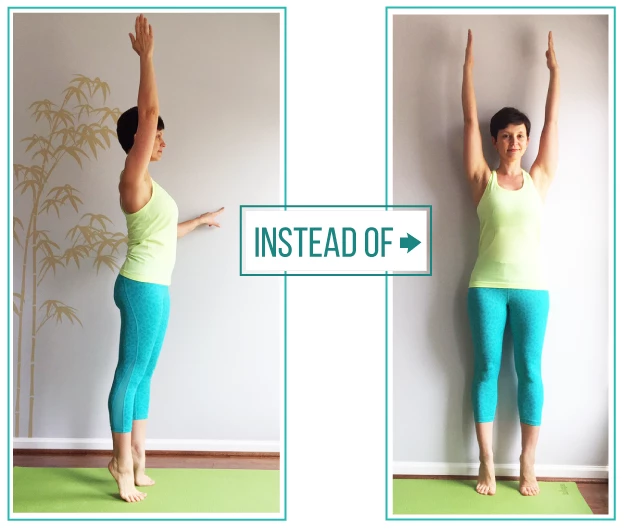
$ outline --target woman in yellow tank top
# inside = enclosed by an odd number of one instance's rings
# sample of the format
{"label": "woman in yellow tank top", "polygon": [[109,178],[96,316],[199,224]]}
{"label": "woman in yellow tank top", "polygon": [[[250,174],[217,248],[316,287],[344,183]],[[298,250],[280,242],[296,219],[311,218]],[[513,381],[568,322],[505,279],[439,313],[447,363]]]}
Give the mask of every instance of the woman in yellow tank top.
{"label": "woman in yellow tank top", "polygon": [[522,495],[535,495],[540,493],[534,470],[535,456],[540,427],[543,401],[543,386],[541,378],[541,357],[549,307],[549,295],[543,274],[540,253],[541,216],[544,199],[557,167],[558,135],[559,70],[554,51],[552,32],[548,34],[547,65],[550,75],[543,128],[537,157],[528,174],[521,166],[521,159],[529,144],[530,122],[524,114],[512,107],[503,108],[493,116],[490,126],[492,142],[501,160],[496,170],[491,171],[483,155],[473,82],[473,37],[469,29],[463,76],[462,95],[464,122],[464,161],[466,174],[480,221],[480,237],[478,257],[471,276],[468,293],[468,309],[474,349],[473,407],[480,458],[477,493],[493,495],[497,493],[492,448],[493,421],[497,402],[497,383],[500,366],[504,329],[508,321],[512,333],[518,385],[518,405],[522,437],[522,450],[520,458],[520,491]]}
{"label": "woman in yellow tank top", "polygon": [[143,15],[136,17],[135,27],[136,35],[129,34],[133,49],[140,57],[140,82],[137,107],[133,107],[121,115],[117,124],[118,139],[127,156],[119,184],[120,205],[126,218],[128,234],[128,246],[126,259],[115,282],[114,300],[120,310],[121,325],[118,361],[108,401],[114,455],[108,467],[118,486],[121,498],[128,502],[142,501],[147,493],[137,490],[136,486],[150,486],[155,482],[145,474],[145,441],[151,381],[166,332],[170,309],[169,286],[175,262],[177,240],[201,225],[220,227],[215,218],[223,211],[208,212],[194,219],[179,223],[177,206],[172,198],[148,173],[148,164],[161,160],[165,144],[163,135],[164,123],[159,114],[159,105],[153,64],[154,32]]}

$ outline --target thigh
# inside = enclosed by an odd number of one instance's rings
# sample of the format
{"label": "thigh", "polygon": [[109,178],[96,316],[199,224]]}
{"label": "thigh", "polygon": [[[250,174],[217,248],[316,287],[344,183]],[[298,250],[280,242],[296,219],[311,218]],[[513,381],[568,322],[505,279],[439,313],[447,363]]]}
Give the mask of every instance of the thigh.
{"label": "thigh", "polygon": [[504,331],[507,319],[507,295],[506,290],[498,288],[468,288],[468,310],[473,340],[477,356],[484,352],[494,355],[501,356]]}
{"label": "thigh", "polygon": [[163,292],[159,289],[165,286],[158,286],[154,284],[139,282],[120,276],[116,284],[116,288],[114,294],[116,303],[120,310],[121,318],[121,335],[125,342],[133,342],[138,354],[148,351],[150,353],[155,342],[159,336],[162,323],[163,299]]}
{"label": "thigh", "polygon": [[511,290],[509,298],[510,322],[516,357],[519,353],[534,352],[540,354],[543,345],[549,310],[549,292],[545,290],[522,290]]}

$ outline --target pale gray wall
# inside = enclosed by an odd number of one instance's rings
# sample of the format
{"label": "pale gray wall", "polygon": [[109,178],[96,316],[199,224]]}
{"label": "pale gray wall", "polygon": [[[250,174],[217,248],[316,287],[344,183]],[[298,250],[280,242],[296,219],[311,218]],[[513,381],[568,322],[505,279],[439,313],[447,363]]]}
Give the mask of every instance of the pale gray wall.
{"label": "pale gray wall", "polygon": [[[279,441],[283,384],[279,369],[283,354],[283,282],[274,278],[240,278],[239,273],[239,204],[273,204],[280,202],[280,22],[278,13],[232,14],[206,12],[190,14],[146,13],[155,31],[155,67],[167,146],[162,161],[149,167],[152,175],[177,200],[181,221],[224,206],[220,230],[202,227],[179,242],[177,262],[172,281],[170,325],[152,386],[149,438]],[[88,260],[79,269],[72,265],[41,283],[38,304],[45,299],[58,299],[77,309],[84,327],[48,322],[38,335],[35,375],[34,437],[88,438],[108,437],[107,398],[117,358],[119,314],[111,296],[116,275],[105,267],[98,276]],[[15,140],[46,130],[42,123],[36,125],[27,108],[33,101],[47,99],[61,104],[62,93],[76,73],[108,81],[111,90],[106,105],[124,110],[136,104],[139,79],[139,61],[127,34],[133,30],[136,13],[116,14],[17,14],[14,19],[13,59],[14,133]],[[65,234],[84,212],[105,213],[113,222],[116,230],[126,232],[125,220],[118,206],[117,182],[125,155],[114,137],[111,147],[84,163],[82,172],[74,162],[63,161],[53,175],[55,185],[70,183],[81,192],[80,214],[64,209],[60,220],[54,215],[41,217],[52,238],[65,249]],[[26,436],[29,376],[24,374],[21,393],[22,417],[20,436]],[[14,196],[14,214],[26,220],[30,211],[30,195]],[[14,289],[20,290],[22,251],[16,244],[14,248]],[[13,163],[30,164],[24,145],[14,142]],[[23,356],[30,357],[30,341],[24,341]]]}
{"label": "pale gray wall", "polygon": [[[487,129],[491,115],[503,106],[516,106],[528,114],[532,122],[531,143],[522,163],[528,170],[537,152],[549,76],[545,61],[548,31],[553,30],[557,58],[561,69],[560,142],[559,169],[547,199],[544,234],[551,291],[550,314],[543,357],[545,407],[537,463],[561,465],[608,465],[609,317],[608,275],[610,238],[608,189],[613,176],[608,161],[608,41],[606,16],[427,16],[399,15],[394,17],[393,129],[394,203],[433,204],[433,277],[394,279],[394,435],[394,461],[466,463],[478,460],[470,400],[473,356],[466,309],[467,282],[477,254],[478,222],[462,166],[462,130],[461,87],[467,29],[474,31],[476,93],[485,154],[492,168],[497,162]],[[496,463],[516,463],[520,451],[516,396],[516,379],[511,349],[506,347],[501,370],[495,440]]]}

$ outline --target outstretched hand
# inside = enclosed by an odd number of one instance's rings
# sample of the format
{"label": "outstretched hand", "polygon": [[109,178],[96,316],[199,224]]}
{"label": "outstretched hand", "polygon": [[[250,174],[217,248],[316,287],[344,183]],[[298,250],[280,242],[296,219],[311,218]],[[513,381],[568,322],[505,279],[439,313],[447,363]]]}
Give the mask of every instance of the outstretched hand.
{"label": "outstretched hand", "polygon": [[468,37],[466,50],[465,55],[465,66],[473,67],[474,62],[473,55],[473,38],[471,30],[469,28],[468,33]]}
{"label": "outstretched hand", "polygon": [[216,217],[224,211],[224,206],[218,210],[214,212],[208,212],[199,216],[200,224],[204,225],[220,227],[220,224],[216,221]]}
{"label": "outstretched hand", "polygon": [[154,45],[153,31],[152,27],[144,16],[140,14],[136,19],[135,24],[135,29],[136,35],[129,33],[132,45],[132,47],[140,57],[145,56],[152,56]]}
{"label": "outstretched hand", "polygon": [[553,43],[553,36],[551,30],[548,35],[548,50],[546,51],[547,67],[551,70],[558,68],[558,64],[556,58]]}

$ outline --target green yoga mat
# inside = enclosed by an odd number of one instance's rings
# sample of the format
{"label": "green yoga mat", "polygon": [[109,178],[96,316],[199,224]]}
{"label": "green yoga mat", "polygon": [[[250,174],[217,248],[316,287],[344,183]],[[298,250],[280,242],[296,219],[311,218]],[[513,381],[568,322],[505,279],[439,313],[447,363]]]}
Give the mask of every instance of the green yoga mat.
{"label": "green yoga mat", "polygon": [[518,490],[520,484],[516,481],[498,481],[495,496],[480,495],[475,491],[476,481],[472,480],[393,479],[393,514],[400,515],[404,514],[421,515],[475,514],[542,515],[553,514],[570,515],[593,514],[574,482],[538,482],[541,490],[538,496],[522,496]]}
{"label": "green yoga mat", "polygon": [[121,500],[115,482],[106,468],[50,468],[14,467],[13,472],[13,512],[85,513],[278,513],[280,509],[280,472],[275,470],[169,469],[153,468],[148,471],[149,475],[157,484],[137,489],[149,494],[142,502],[128,503]]}

